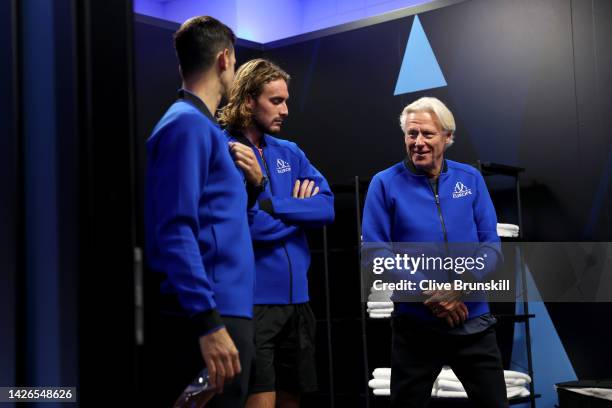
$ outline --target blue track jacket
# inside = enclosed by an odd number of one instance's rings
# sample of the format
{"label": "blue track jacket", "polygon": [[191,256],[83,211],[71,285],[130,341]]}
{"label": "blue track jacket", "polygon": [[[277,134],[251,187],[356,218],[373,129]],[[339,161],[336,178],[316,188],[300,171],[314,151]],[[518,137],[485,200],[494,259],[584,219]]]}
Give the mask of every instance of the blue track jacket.
{"label": "blue track jacket", "polygon": [[[225,130],[229,141],[237,141],[252,147],[264,174],[268,177],[268,182],[258,201],[248,212],[249,226],[255,254],[256,283],[255,304],[286,304],[303,303],[309,301],[307,272],[310,264],[310,254],[304,227],[319,227],[332,222],[334,218],[334,210],[333,195],[325,178],[309,161],[303,152],[295,143],[264,134],[259,147],[263,149],[263,159],[256,147],[251,144],[245,136],[238,132]],[[293,184],[298,180],[312,179],[320,190],[316,196],[304,199],[292,198]]]}
{"label": "blue track jacket", "polygon": [[218,315],[252,318],[254,287],[254,258],[247,217],[247,195],[242,175],[236,167],[231,157],[227,139],[201,100],[189,92],[181,91],[183,96],[171,106],[156,126],[147,142],[148,164],[146,182],[146,242],[148,261],[152,269],[165,275],[161,292],[176,296],[183,312],[190,316],[201,335],[223,325]]}
{"label": "blue track jacket", "polygon": [[[426,175],[417,171],[410,161],[407,159],[375,175],[370,184],[365,202],[362,231],[364,244],[373,243],[389,243],[386,256],[394,256],[391,243],[395,242],[438,243],[476,243],[470,247],[477,249],[476,257],[486,255],[488,260],[486,268],[469,276],[470,280],[481,281],[494,270],[502,255],[496,228],[497,222],[496,214],[482,175],[473,167],[446,159],[438,181],[438,197],[435,196]],[[407,313],[424,320],[437,320],[422,303],[403,302],[396,304],[396,313]],[[470,302],[469,297],[464,300],[469,311],[469,320],[489,312],[488,303],[481,301]],[[419,271],[408,279],[415,281],[430,278]],[[476,298],[482,299],[482,294]]]}

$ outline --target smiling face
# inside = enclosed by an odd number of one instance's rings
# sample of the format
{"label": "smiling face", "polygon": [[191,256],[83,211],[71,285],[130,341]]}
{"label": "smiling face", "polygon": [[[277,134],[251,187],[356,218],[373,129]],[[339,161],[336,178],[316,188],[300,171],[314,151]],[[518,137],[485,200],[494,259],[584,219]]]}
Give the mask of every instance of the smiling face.
{"label": "smiling face", "polygon": [[265,133],[272,134],[276,134],[280,132],[284,120],[288,115],[287,101],[289,97],[287,82],[283,79],[277,79],[264,84],[261,94],[255,99],[249,99],[249,105],[255,125]]}
{"label": "smiling face", "polygon": [[435,114],[426,111],[409,113],[404,126],[405,141],[407,153],[410,159],[417,169],[426,173],[430,176],[436,176],[440,173],[443,161],[444,151],[451,138],[450,132],[442,130]]}

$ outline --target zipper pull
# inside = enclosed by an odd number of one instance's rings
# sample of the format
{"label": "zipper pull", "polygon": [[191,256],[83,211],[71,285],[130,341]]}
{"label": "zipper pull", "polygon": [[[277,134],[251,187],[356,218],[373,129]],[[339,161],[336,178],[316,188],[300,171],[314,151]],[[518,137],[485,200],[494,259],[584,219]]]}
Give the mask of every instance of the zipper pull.
{"label": "zipper pull", "polygon": [[436,205],[437,204],[439,205],[440,204],[439,197],[436,193],[435,198]]}

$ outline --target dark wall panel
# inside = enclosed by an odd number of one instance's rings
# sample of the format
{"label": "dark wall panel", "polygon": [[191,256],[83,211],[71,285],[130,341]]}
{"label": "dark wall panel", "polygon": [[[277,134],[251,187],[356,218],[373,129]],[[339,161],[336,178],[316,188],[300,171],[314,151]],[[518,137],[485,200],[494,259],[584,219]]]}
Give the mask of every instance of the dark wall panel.
{"label": "dark wall panel", "polygon": [[18,279],[20,268],[19,262],[21,241],[20,227],[21,219],[21,162],[20,139],[18,131],[18,86],[17,24],[16,1],[5,1],[0,4],[0,64],[0,128],[2,132],[0,139],[0,191],[2,191],[0,201],[0,281],[0,330],[3,334],[0,338],[0,384],[11,385],[16,383],[17,369],[17,350],[19,339],[17,332],[17,315]]}

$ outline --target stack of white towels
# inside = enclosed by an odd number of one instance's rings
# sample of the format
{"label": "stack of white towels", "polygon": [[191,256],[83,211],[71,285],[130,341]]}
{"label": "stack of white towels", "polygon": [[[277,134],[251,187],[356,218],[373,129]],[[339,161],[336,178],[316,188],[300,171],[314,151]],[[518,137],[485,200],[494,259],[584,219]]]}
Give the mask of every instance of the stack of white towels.
{"label": "stack of white towels", "polygon": [[519,236],[519,226],[517,225],[512,224],[498,223],[497,226],[497,233],[499,237],[506,237],[515,238]]}
{"label": "stack of white towels", "polygon": [[[431,395],[435,397],[444,398],[468,398],[463,386],[450,367],[445,366],[440,373],[433,386]],[[505,370],[504,374],[506,385],[508,398],[526,397],[530,395],[529,386],[531,379],[529,375],[520,372]],[[373,389],[373,394],[379,396],[390,396],[390,388],[391,368],[376,368],[372,373],[373,379],[369,381],[369,387]]]}
{"label": "stack of white towels", "polygon": [[378,319],[383,318],[389,318],[393,310],[393,303],[390,299],[393,291],[376,291],[371,288],[367,303],[367,311],[370,318]]}

